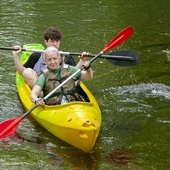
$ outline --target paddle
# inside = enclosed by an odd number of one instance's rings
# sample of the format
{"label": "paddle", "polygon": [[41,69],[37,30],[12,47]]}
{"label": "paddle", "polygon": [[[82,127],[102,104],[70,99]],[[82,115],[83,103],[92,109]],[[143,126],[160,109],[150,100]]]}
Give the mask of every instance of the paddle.
{"label": "paddle", "polygon": [[[135,50],[118,50],[113,52],[108,55],[102,55],[98,57],[106,59],[110,62],[115,65],[122,66],[130,66],[137,65],[139,62],[140,58],[138,54]],[[78,56],[82,54],[80,53],[70,52],[66,52],[60,51],[60,55],[74,55]],[[22,51],[35,52],[44,52],[44,50],[27,49],[23,49],[22,47]],[[0,47],[1,50],[18,50],[11,47]],[[90,54],[89,57],[93,57],[97,54]]]}
{"label": "paddle", "polygon": [[[133,66],[138,64],[140,60],[140,57],[138,53],[136,52],[138,51],[132,50],[118,50],[113,52],[112,52],[107,55],[102,55],[98,57],[100,58],[107,59],[110,63],[118,66]],[[78,56],[82,54],[81,53],[67,52],[61,52],[60,50],[60,53],[61,57],[63,55],[74,55]],[[90,54],[89,57],[93,57],[97,54]]]}
{"label": "paddle", "polygon": [[[30,113],[37,107],[38,107],[38,105],[34,105],[33,107],[24,114],[17,118],[7,120],[1,123],[0,124],[0,138],[4,138],[11,135],[15,133],[18,126],[21,121]],[[102,51],[90,60],[90,63],[94,62],[97,58],[107,51],[116,47],[123,43],[126,40],[130,37],[133,32],[133,31],[132,27],[127,27],[123,30],[107,44]],[[60,88],[77,74],[84,69],[85,69],[85,66],[82,66],[82,68],[77,70],[76,72],[69,77],[63,82],[53,90],[47,95],[42,99],[45,100],[48,98],[56,91]]]}
{"label": "paddle", "polygon": [[108,56],[107,60],[112,64],[119,66],[133,66],[138,64],[140,60],[140,57],[138,53],[136,52],[138,51],[132,50],[118,50],[110,53],[111,56],[113,55],[117,55],[117,59],[116,60],[111,57],[112,58],[109,58]]}

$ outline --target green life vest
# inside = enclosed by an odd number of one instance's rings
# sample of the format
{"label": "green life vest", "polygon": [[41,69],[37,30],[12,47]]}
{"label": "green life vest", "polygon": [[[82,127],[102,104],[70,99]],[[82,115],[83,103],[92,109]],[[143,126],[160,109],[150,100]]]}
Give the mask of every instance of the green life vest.
{"label": "green life vest", "polygon": [[[45,103],[48,105],[52,105],[61,104],[62,102],[62,100],[64,97],[67,102],[74,101],[82,101],[82,99],[77,92],[76,85],[75,87],[75,82],[72,78],[59,89],[54,93],[49,98],[45,100]],[[71,75],[69,69],[69,65],[65,64],[63,64],[60,69],[59,76],[57,77],[55,73],[52,71],[47,69],[47,70],[43,72],[46,82],[45,80],[45,85],[43,91],[45,96],[48,94],[58,86],[64,81]]]}

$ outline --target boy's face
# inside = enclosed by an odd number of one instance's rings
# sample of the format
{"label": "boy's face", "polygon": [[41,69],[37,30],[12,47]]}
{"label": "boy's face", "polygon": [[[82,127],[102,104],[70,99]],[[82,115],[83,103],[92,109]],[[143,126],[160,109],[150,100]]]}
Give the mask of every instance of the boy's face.
{"label": "boy's face", "polygon": [[48,41],[46,40],[45,39],[45,43],[47,47],[53,46],[57,48],[58,50],[60,45],[60,40],[53,40],[49,39]]}

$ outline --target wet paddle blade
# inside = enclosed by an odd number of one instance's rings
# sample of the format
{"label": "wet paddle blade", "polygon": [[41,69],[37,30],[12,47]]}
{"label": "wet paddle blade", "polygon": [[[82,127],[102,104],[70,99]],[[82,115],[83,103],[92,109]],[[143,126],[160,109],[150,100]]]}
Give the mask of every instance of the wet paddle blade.
{"label": "wet paddle blade", "polygon": [[[116,51],[109,53],[109,55],[113,55],[117,56],[117,57],[116,61],[113,57],[113,59],[108,57],[109,58],[106,58],[110,63],[118,66],[133,66],[139,64],[140,60],[140,57],[138,53],[136,52],[138,51],[132,50],[118,50],[120,51]],[[119,58],[120,55],[120,60]]]}
{"label": "wet paddle blade", "polygon": [[133,28],[129,26],[130,27],[127,27],[116,36],[106,45],[102,51],[104,52],[102,53],[104,53],[109,50],[114,48],[120,45],[125,41],[131,36],[133,32]]}
{"label": "wet paddle blade", "polygon": [[11,135],[15,133],[18,126],[21,120],[23,120],[24,117],[22,116],[19,117],[14,119],[10,119],[1,123],[0,124],[0,138],[4,138]]}
{"label": "wet paddle blade", "polygon": [[[90,60],[90,63],[94,62],[95,60],[101,56],[101,55],[109,50],[110,50],[120,45],[130,37],[133,32],[133,28],[131,27],[127,27],[123,30],[113,38],[112,39],[109,43],[106,44],[102,51]],[[83,67],[82,69],[84,69]]]}

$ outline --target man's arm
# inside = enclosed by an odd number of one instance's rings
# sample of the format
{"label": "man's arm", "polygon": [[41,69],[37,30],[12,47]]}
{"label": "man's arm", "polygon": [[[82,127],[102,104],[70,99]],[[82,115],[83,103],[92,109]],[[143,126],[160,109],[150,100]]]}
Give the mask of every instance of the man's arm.
{"label": "man's arm", "polygon": [[77,68],[81,68],[84,61],[88,61],[88,55],[91,54],[87,52],[83,52],[81,55],[80,57],[79,55],[79,61],[76,66]]}
{"label": "man's arm", "polygon": [[93,78],[93,71],[90,66],[90,62],[88,60],[88,55],[91,53],[85,52],[84,52],[80,55],[82,56],[79,56],[80,59],[76,66],[77,68],[81,68],[83,64],[84,65],[86,69],[87,68],[89,69],[82,70],[81,79],[82,80],[89,80]]}
{"label": "man's arm", "polygon": [[33,53],[25,64],[23,66],[22,63],[20,61],[21,47],[19,46],[16,46],[12,47],[19,50],[13,51],[12,52],[14,61],[16,68],[16,69],[21,76],[22,74],[25,69],[25,68],[30,67],[28,68],[33,68],[36,63],[40,57],[41,55],[41,53]]}
{"label": "man's arm", "polygon": [[82,64],[86,67],[84,68],[88,68],[89,69],[82,70],[81,79],[82,80],[89,80],[93,78],[93,71],[90,66],[90,62],[88,61],[86,61]]}
{"label": "man's arm", "polygon": [[30,99],[34,104],[40,94],[41,90],[41,87],[37,85],[35,85],[32,90],[31,92]]}
{"label": "man's arm", "polygon": [[16,69],[20,75],[22,75],[22,71],[23,72],[25,68],[20,61],[20,58],[19,57],[21,53],[21,47],[19,46],[15,46],[12,48],[17,49],[19,50],[13,51],[12,52],[14,61],[16,68]]}

